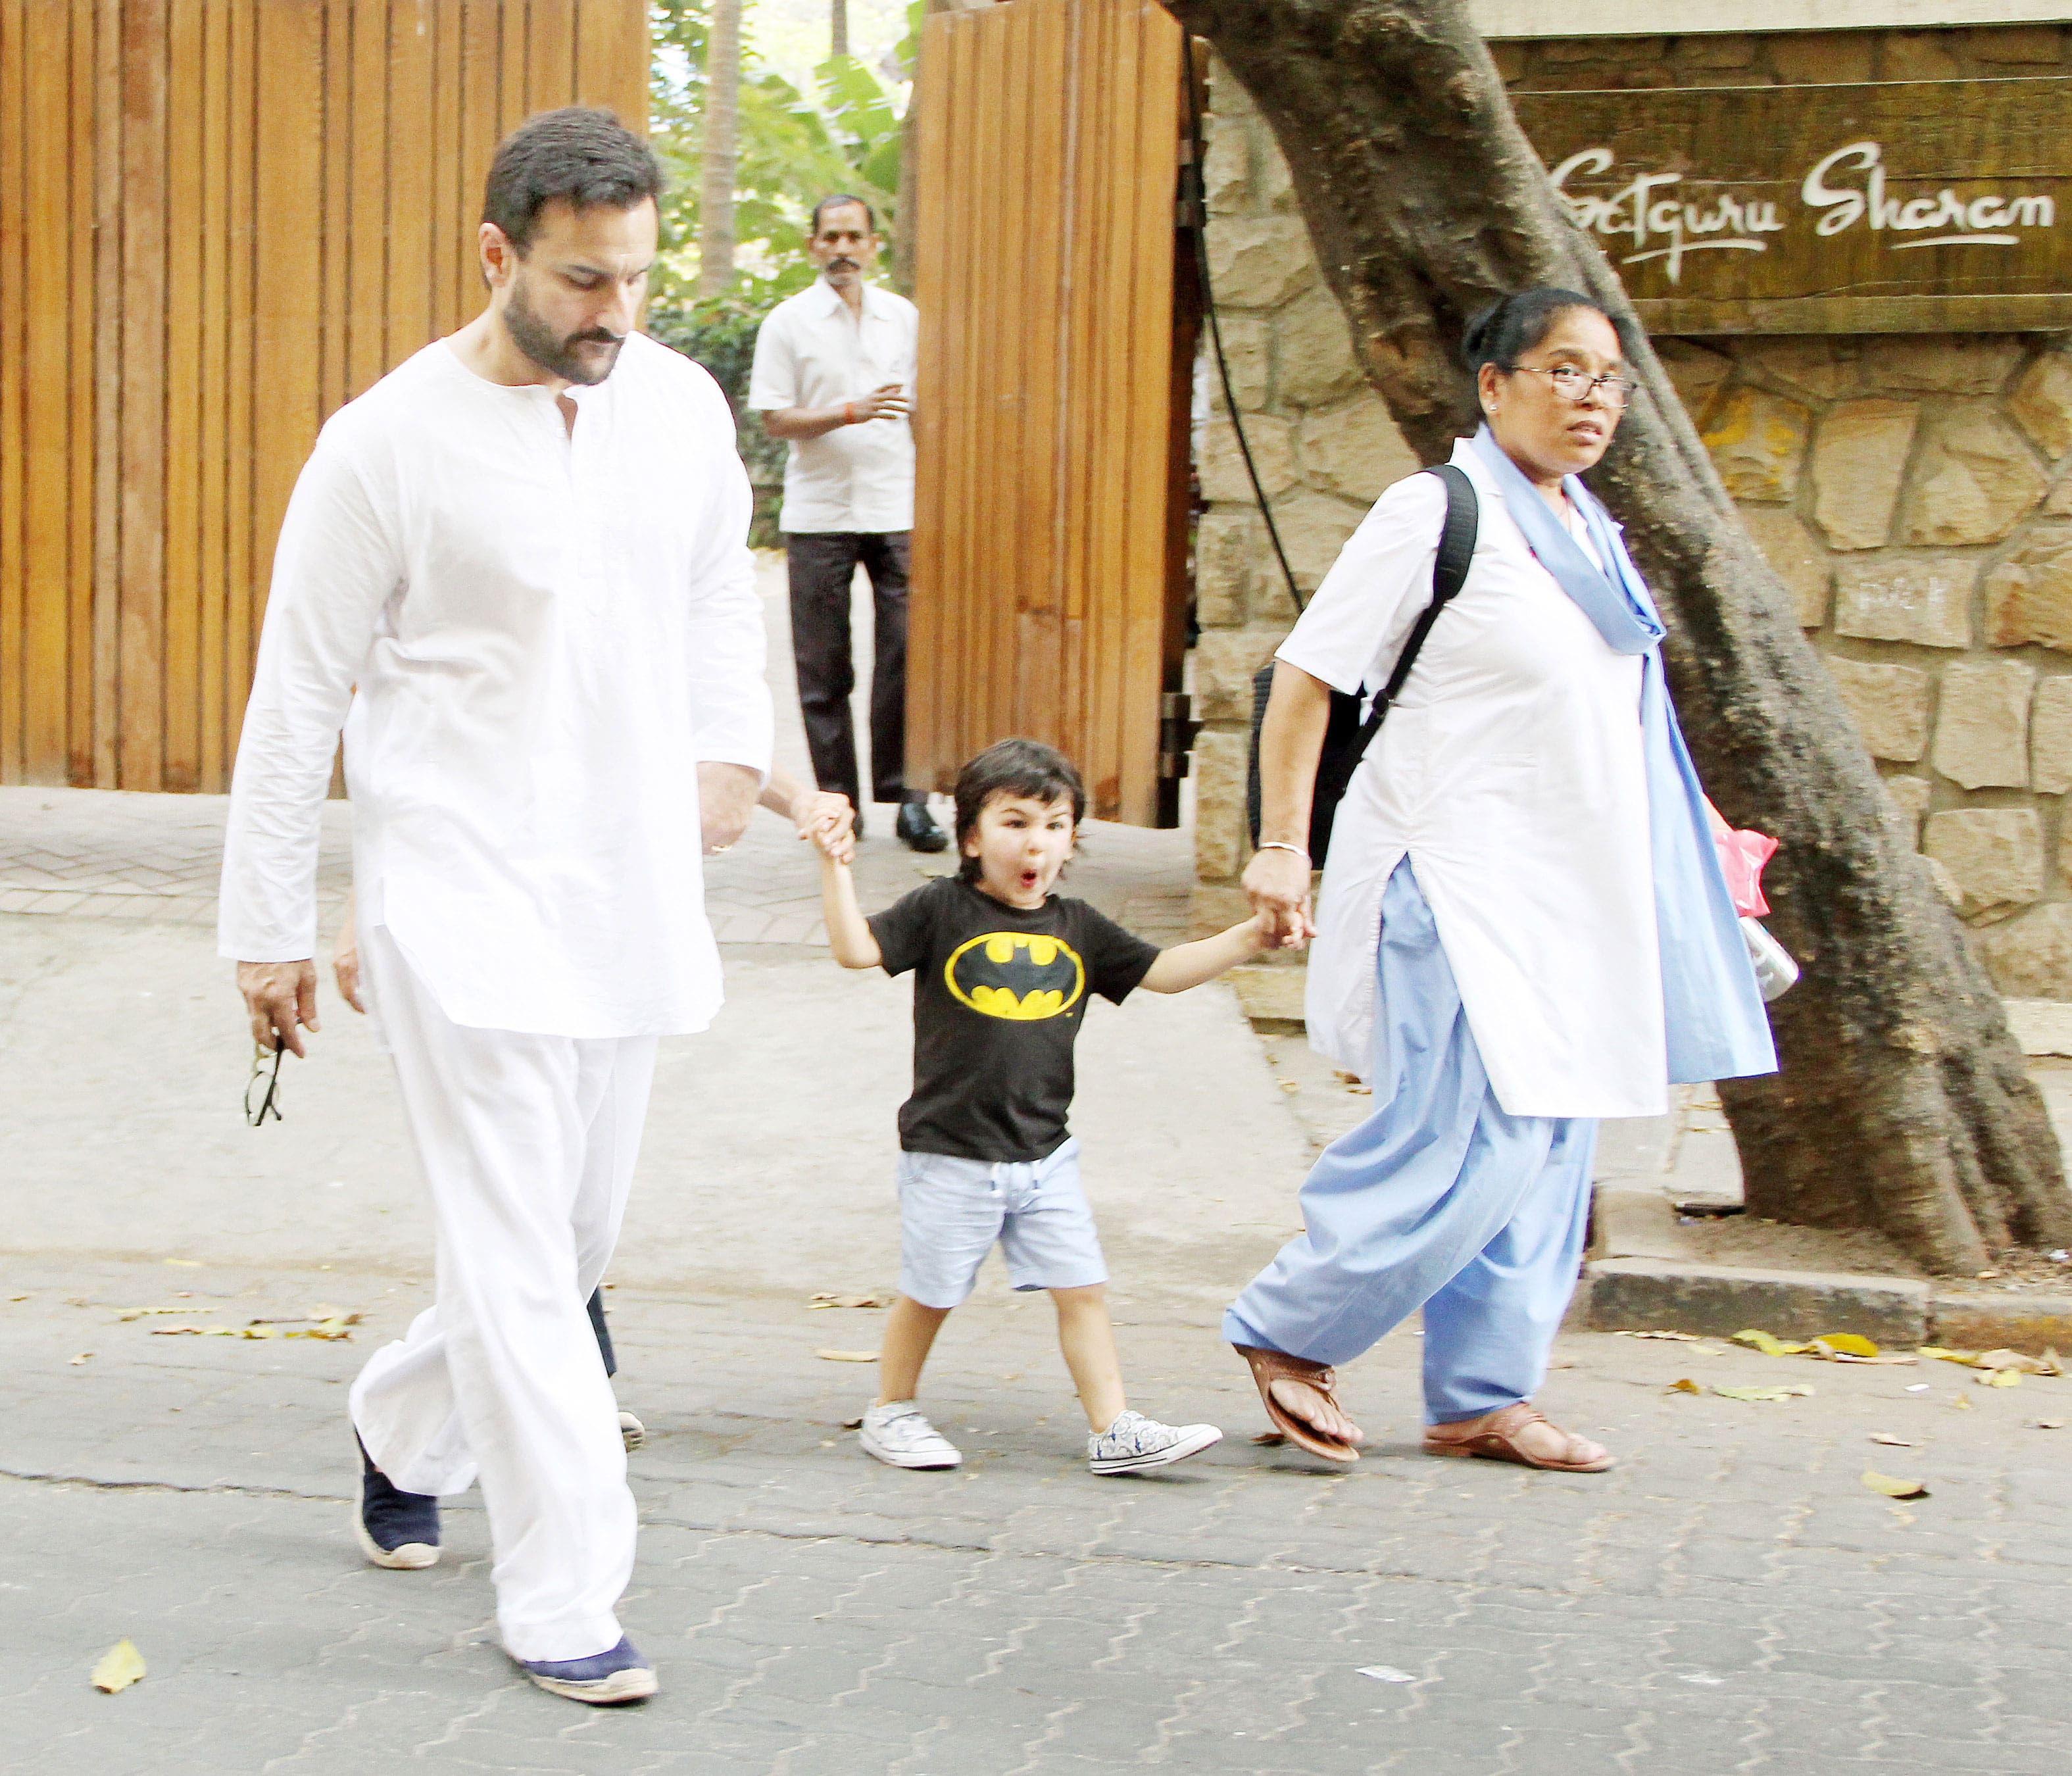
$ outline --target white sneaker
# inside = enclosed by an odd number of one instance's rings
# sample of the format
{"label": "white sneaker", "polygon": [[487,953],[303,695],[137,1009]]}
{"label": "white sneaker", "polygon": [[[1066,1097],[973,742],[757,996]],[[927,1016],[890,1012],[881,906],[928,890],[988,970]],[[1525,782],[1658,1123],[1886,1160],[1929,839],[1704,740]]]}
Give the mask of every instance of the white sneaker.
{"label": "white sneaker", "polygon": [[639,1449],[644,1441],[646,1434],[643,1424],[632,1413],[622,1410],[616,1415],[625,1452],[629,1454]]}
{"label": "white sneaker", "polygon": [[936,1431],[911,1400],[870,1406],[862,1418],[859,1435],[863,1448],[877,1459],[898,1468],[915,1470],[953,1469],[962,1463],[961,1452]]}
{"label": "white sneaker", "polygon": [[1222,1440],[1220,1429],[1204,1423],[1174,1428],[1152,1420],[1133,1410],[1124,1410],[1105,1432],[1090,1435],[1087,1444],[1091,1471],[1100,1475],[1127,1473],[1175,1462],[1199,1453]]}

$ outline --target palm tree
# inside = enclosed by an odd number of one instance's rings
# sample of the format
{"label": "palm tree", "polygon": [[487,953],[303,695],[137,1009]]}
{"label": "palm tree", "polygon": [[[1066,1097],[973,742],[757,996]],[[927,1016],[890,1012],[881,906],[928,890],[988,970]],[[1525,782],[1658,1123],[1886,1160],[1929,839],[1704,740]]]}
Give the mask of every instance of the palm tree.
{"label": "palm tree", "polygon": [[734,282],[735,250],[735,195],[738,158],[740,80],[742,63],[742,0],[713,0],[708,41],[698,229],[699,261],[697,293],[701,297],[725,293]]}

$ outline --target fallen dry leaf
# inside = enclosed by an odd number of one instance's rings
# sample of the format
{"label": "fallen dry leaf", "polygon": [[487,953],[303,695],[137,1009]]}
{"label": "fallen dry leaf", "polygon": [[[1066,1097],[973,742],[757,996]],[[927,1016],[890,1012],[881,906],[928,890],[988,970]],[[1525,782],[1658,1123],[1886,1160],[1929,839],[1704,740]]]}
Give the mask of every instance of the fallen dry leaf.
{"label": "fallen dry leaf", "polygon": [[69,1359],[69,1365],[73,1366],[82,1366],[96,1355],[90,1350],[77,1354]]}
{"label": "fallen dry leaf", "polygon": [[1679,1379],[1668,1384],[1667,1391],[1694,1395],[1703,1395],[1706,1389],[1693,1379],[1687,1377]]}
{"label": "fallen dry leaf", "polygon": [[117,1693],[138,1682],[146,1675],[146,1664],[132,1642],[125,1637],[119,1641],[105,1653],[94,1667],[90,1679],[93,1687],[106,1693]]}
{"label": "fallen dry leaf", "polygon": [[1803,1354],[1811,1349],[1810,1344],[1803,1342],[1787,1342],[1761,1329],[1746,1329],[1733,1335],[1731,1342],[1756,1350],[1766,1355],[1775,1356]]}
{"label": "fallen dry leaf", "polygon": [[887,1307],[891,1305],[892,1297],[888,1294],[875,1293],[849,1294],[820,1293],[812,1297],[808,1305],[811,1309],[874,1309]]}
{"label": "fallen dry leaf", "polygon": [[2011,1368],[1988,1370],[1983,1369],[1973,1375],[1975,1382],[1984,1386],[1997,1388],[2010,1388],[2019,1384],[2023,1378],[2021,1371]]}
{"label": "fallen dry leaf", "polygon": [[878,1351],[861,1351],[824,1348],[815,1350],[815,1355],[818,1359],[834,1362],[853,1363],[876,1363],[880,1356]]}
{"label": "fallen dry leaf", "polygon": [[265,1317],[252,1318],[246,1323],[250,1326],[300,1326],[312,1322],[324,1324],[335,1323],[348,1326],[361,1323],[365,1315],[358,1312],[350,1313],[332,1306],[323,1305],[311,1309],[304,1314],[286,1317]]}
{"label": "fallen dry leaf", "polygon": [[2062,1419],[2040,1419],[2031,1421],[2031,1428],[2049,1430],[2062,1429],[2066,1427],[2067,1420]]}
{"label": "fallen dry leaf", "polygon": [[1829,1350],[1844,1355],[1863,1359],[1873,1359],[1880,1355],[1880,1347],[1873,1342],[1860,1335],[1847,1333],[1823,1334],[1812,1342],[1817,1346],[1825,1346]]}
{"label": "fallen dry leaf", "polygon": [[1717,1396],[1745,1402],[1760,1403],[1779,1402],[1794,1397],[1811,1396],[1815,1391],[1810,1387],[1794,1384],[1773,1387],[1715,1388],[1712,1391]]}
{"label": "fallen dry leaf", "polygon": [[1967,1410],[1972,1409],[1973,1403],[1970,1398],[1960,1393],[1952,1397],[1949,1404],[1953,1408]]}
{"label": "fallen dry leaf", "polygon": [[1264,1447],[1278,1447],[1286,1441],[1285,1434],[1276,1429],[1256,1433],[1251,1440],[1254,1445]]}
{"label": "fallen dry leaf", "polygon": [[1912,1441],[1887,1433],[1871,1433],[1869,1440],[1877,1444],[1898,1447],[1914,1447]]}
{"label": "fallen dry leaf", "polygon": [[1648,1330],[1616,1331],[1613,1335],[1641,1339],[1670,1341],[1693,1343],[1701,1342],[1701,1335],[1678,1331]]}
{"label": "fallen dry leaf", "polygon": [[118,1319],[125,1323],[150,1316],[218,1311],[212,1306],[195,1307],[185,1302],[169,1306],[153,1307],[139,1306],[120,1310]]}
{"label": "fallen dry leaf", "polygon": [[1930,1496],[1925,1486],[1918,1479],[1900,1479],[1867,1468],[1861,1475],[1862,1485],[1893,1499],[1910,1499]]}
{"label": "fallen dry leaf", "polygon": [[175,1257],[168,1257],[162,1261],[166,1265],[180,1268],[203,1268],[201,1261]]}
{"label": "fallen dry leaf", "polygon": [[1977,1360],[1975,1354],[1948,1348],[1923,1345],[1917,1350],[1917,1355],[1922,1359],[1942,1360],[1968,1367],[1975,1367]]}

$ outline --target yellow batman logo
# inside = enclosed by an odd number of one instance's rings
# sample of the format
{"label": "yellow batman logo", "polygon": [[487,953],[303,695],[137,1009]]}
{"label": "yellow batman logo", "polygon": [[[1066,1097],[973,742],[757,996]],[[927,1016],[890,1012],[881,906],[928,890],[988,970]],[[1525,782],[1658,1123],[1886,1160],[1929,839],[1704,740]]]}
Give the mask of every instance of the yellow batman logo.
{"label": "yellow batman logo", "polygon": [[1067,944],[1053,936],[995,931],[972,938],[956,949],[944,965],[944,981],[956,1000],[984,1015],[1013,1021],[1040,1021],[1059,1015],[1077,1003],[1084,991],[1085,974],[1080,957]]}

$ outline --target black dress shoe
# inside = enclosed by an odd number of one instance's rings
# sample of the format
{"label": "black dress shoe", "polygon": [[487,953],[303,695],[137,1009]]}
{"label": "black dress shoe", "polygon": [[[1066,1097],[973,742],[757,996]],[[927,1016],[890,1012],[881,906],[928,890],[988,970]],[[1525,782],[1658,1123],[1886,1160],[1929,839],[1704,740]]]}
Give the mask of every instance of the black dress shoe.
{"label": "black dress shoe", "polygon": [[895,823],[896,835],[903,844],[917,853],[937,853],[947,849],[949,838],[931,817],[924,802],[906,802],[899,804]]}

